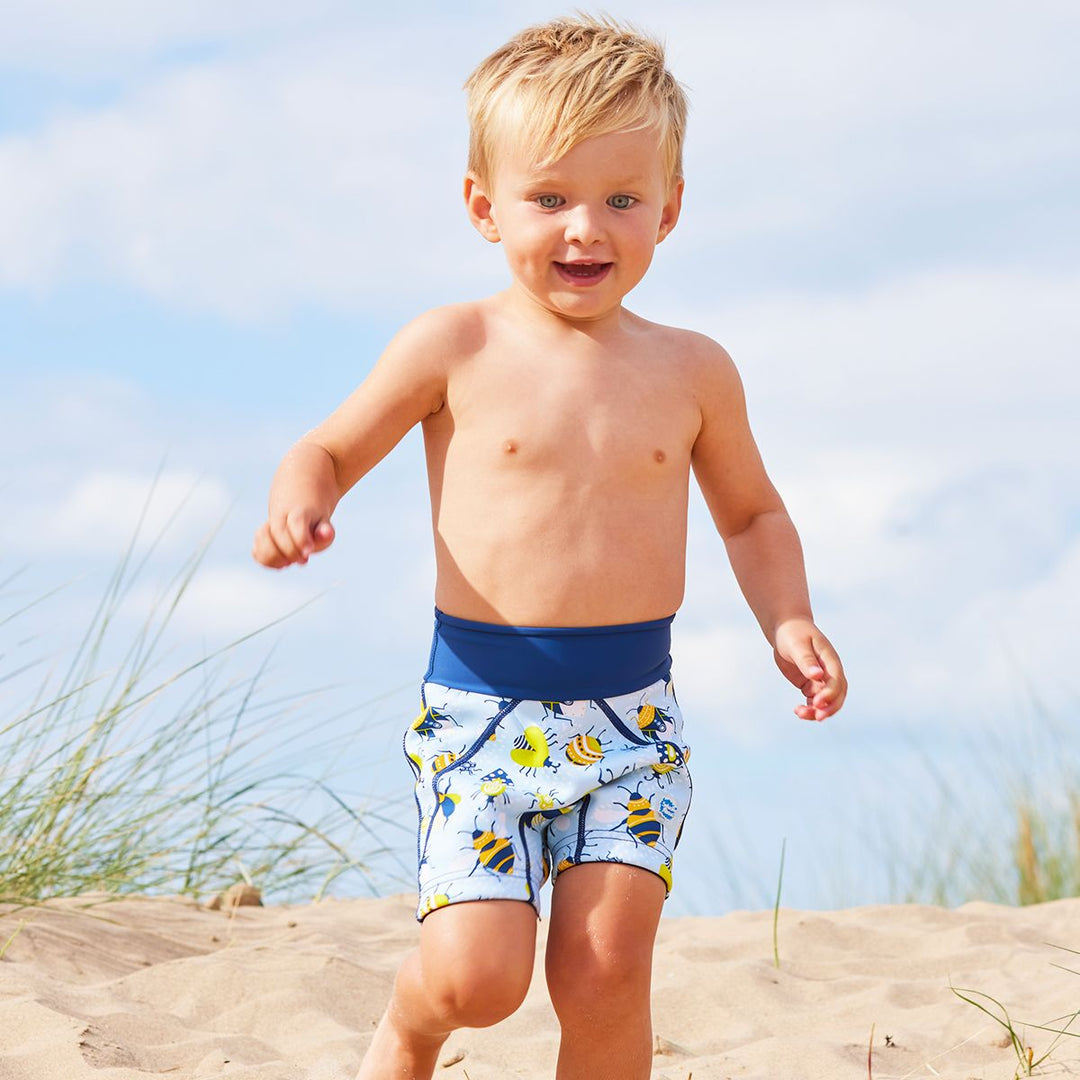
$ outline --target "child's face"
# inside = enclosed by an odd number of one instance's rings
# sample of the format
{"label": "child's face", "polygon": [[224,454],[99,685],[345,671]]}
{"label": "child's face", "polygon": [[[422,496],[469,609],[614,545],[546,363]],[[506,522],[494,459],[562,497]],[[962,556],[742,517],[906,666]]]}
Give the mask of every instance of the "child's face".
{"label": "child's face", "polygon": [[618,311],[623,298],[645,276],[656,245],[673,229],[681,206],[682,181],[672,184],[666,174],[655,128],[595,136],[576,145],[559,161],[540,167],[526,150],[505,150],[498,157],[488,186],[472,175],[466,178],[466,200],[473,223],[488,240],[503,243],[515,288],[550,312],[572,321],[597,321]]}

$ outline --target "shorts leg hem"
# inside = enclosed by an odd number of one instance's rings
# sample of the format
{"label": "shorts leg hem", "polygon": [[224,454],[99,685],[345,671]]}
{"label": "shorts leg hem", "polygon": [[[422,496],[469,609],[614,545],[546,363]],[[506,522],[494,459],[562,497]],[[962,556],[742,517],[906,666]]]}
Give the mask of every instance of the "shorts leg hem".
{"label": "shorts leg hem", "polygon": [[605,837],[607,850],[595,853],[583,852],[578,858],[571,858],[575,844],[561,845],[559,851],[551,851],[553,885],[559,874],[559,864],[570,857],[570,865],[565,867],[563,872],[573,866],[591,863],[613,863],[633,866],[651,872],[662,880],[665,886],[665,900],[672,890],[671,878],[672,858],[662,851],[628,841],[618,836]]}
{"label": "shorts leg hem", "polygon": [[[419,891],[416,913],[417,922],[422,922],[424,917],[432,911],[458,903],[491,900],[508,900],[530,903],[539,918],[540,912],[539,898],[534,889],[532,897],[528,896],[529,888],[524,885],[510,889],[494,887],[490,884],[474,878],[441,879],[435,884]],[[460,890],[453,887],[459,883],[463,886]]]}

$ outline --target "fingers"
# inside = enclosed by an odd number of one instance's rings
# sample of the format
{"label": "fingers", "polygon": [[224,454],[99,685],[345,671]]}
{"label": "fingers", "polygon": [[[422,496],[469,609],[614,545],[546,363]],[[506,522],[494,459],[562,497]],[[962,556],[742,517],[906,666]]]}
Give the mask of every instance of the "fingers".
{"label": "fingers", "polygon": [[835,714],[843,705],[847,691],[847,683],[839,657],[831,644],[812,623],[807,622],[791,628],[786,641],[777,645],[776,660],[780,669],[805,697],[805,703],[794,708],[795,714],[802,719],[819,722]]}
{"label": "fingers", "polygon": [[823,635],[817,634],[815,644],[816,650],[825,670],[824,685],[812,698],[812,705],[816,712],[816,719],[822,720],[838,711],[843,705],[847,692],[847,681],[840,658],[831,644]]}
{"label": "fingers", "polygon": [[323,519],[318,522],[312,532],[312,536],[314,543],[313,551],[317,552],[322,551],[332,543],[336,534],[332,524],[327,520]]}
{"label": "fingers", "polygon": [[271,534],[269,524],[264,522],[256,531],[252,549],[252,556],[259,564],[272,568],[281,568],[287,565],[289,561],[276,545]]}
{"label": "fingers", "polygon": [[809,676],[801,689],[806,698],[806,704],[795,707],[795,714],[801,718],[820,722],[839,711],[845,701],[847,690],[847,681],[839,658],[829,642],[822,635],[815,639],[815,657],[813,663],[805,666],[800,663],[798,668]]}
{"label": "fingers", "polygon": [[256,561],[267,567],[280,568],[294,564],[305,564],[312,553],[324,550],[334,541],[335,532],[328,519],[315,517],[310,511],[292,511],[284,516],[268,520],[257,529],[253,543],[252,554]]}
{"label": "fingers", "polygon": [[797,655],[792,658],[802,675],[809,681],[824,679],[826,674],[824,667],[813,649],[808,646]]}

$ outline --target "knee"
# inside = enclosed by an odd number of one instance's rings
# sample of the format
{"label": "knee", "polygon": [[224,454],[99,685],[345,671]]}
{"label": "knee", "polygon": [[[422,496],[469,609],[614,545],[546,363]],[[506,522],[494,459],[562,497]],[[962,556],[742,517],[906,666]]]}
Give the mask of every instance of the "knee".
{"label": "knee", "polygon": [[473,1027],[478,1028],[494,1025],[514,1013],[524,1001],[531,979],[531,966],[501,964],[495,957],[484,960],[472,959],[454,970],[441,973],[429,986],[431,1008],[445,1019],[447,1028]]}
{"label": "knee", "polygon": [[548,964],[547,979],[552,1004],[561,1024],[590,1024],[600,1017],[636,1011],[648,1002],[651,978],[651,957],[584,950],[576,957],[564,962],[557,961]]}

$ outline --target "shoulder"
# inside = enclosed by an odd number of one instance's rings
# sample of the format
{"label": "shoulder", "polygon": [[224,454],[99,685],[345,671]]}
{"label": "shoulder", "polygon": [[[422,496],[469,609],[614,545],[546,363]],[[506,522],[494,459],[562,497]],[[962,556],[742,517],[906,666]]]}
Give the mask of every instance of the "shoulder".
{"label": "shoulder", "polygon": [[699,417],[699,442],[704,437],[706,441],[722,433],[726,438],[746,425],[746,401],[741,378],[734,362],[725,348],[708,335],[691,330],[653,324],[658,337],[657,341],[667,362],[674,364],[681,384],[692,397]]}
{"label": "shoulder", "polygon": [[389,342],[369,378],[390,387],[398,387],[399,391],[430,396],[433,413],[442,407],[452,372],[457,365],[481,349],[485,338],[483,314],[476,304],[462,303],[432,309],[413,319],[399,330]]}
{"label": "shoulder", "polygon": [[688,347],[695,385],[700,395],[699,400],[704,408],[732,401],[741,402],[743,394],[741,379],[735,364],[726,349],[714,340],[706,335],[689,331],[683,331],[693,339]]}
{"label": "shoulder", "polygon": [[727,350],[708,335],[692,330],[649,322],[643,319],[638,319],[642,332],[653,338],[657,351],[669,361],[678,365],[682,377],[695,391],[707,395],[740,389],[741,384],[737,369]]}
{"label": "shoulder", "polygon": [[481,348],[485,334],[485,316],[482,306],[477,303],[460,303],[431,309],[411,321],[399,330],[388,346],[387,353],[420,353],[429,359],[446,361]]}

